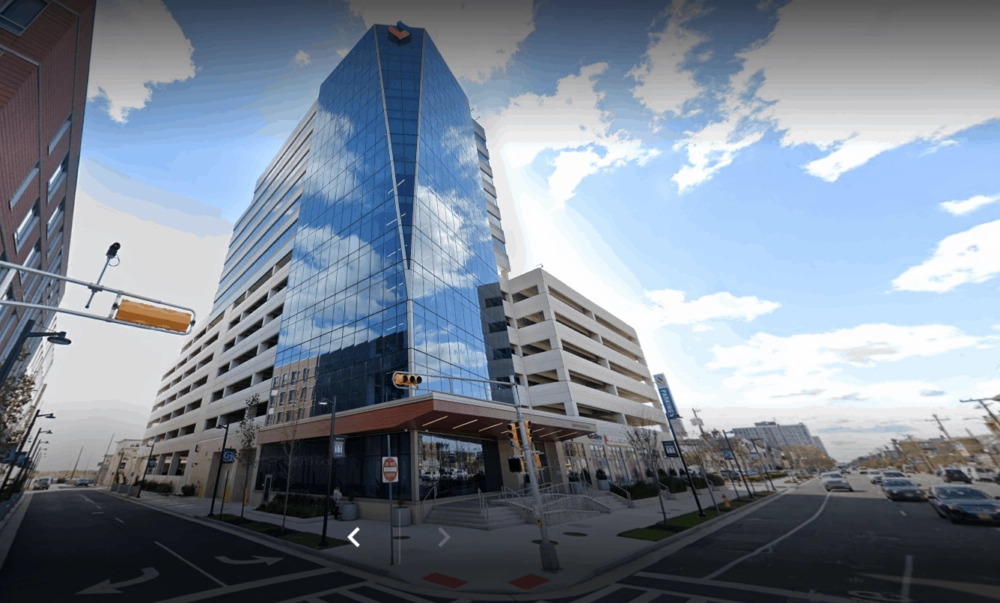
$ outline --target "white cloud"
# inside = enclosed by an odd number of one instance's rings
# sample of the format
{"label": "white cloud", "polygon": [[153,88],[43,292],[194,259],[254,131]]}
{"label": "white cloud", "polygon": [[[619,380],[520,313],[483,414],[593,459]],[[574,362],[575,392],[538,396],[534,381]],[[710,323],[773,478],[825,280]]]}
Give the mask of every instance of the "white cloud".
{"label": "white cloud", "polygon": [[[695,81],[692,73],[681,69],[681,65],[695,46],[707,40],[707,36],[686,28],[685,23],[702,13],[698,6],[693,7],[682,0],[674,0],[671,7],[665,11],[669,16],[663,30],[650,33],[650,42],[642,61],[627,74],[637,82],[632,91],[634,97],[659,116],[668,113],[681,114],[685,102],[698,96],[703,90]],[[711,56],[704,52],[700,60],[706,60]]]}
{"label": "white cloud", "polygon": [[653,302],[655,318],[660,325],[696,325],[696,331],[711,330],[701,323],[712,320],[741,320],[749,322],[762,315],[770,313],[779,308],[779,303],[760,299],[754,296],[737,297],[728,292],[721,292],[703,296],[697,299],[687,300],[684,292],[679,290],[664,289],[645,292],[645,296]]}
{"label": "white cloud", "polygon": [[302,66],[308,66],[311,62],[311,58],[310,54],[305,51],[300,49],[294,56],[293,60],[297,65]]}
{"label": "white cloud", "polygon": [[[886,0],[852,0],[840,2],[791,2],[780,9],[778,23],[769,38],[739,55],[743,69],[731,79],[722,119],[691,137],[694,142],[709,140],[719,143],[756,142],[738,127],[748,119],[781,130],[783,146],[810,144],[827,154],[803,166],[811,174],[831,182],[886,150],[917,141],[941,144],[958,132],[1000,118],[1000,80],[990,75],[996,71],[994,57],[1000,54],[1000,40],[993,25],[1000,19],[1000,4],[968,0],[945,3],[927,0],[899,3]],[[718,170],[688,169],[678,183],[683,188],[707,180]],[[696,146],[691,165],[699,166]]]}
{"label": "white cloud", "polygon": [[154,86],[187,80],[195,76],[195,66],[192,60],[193,47],[165,5],[159,0],[107,0],[99,3],[96,15],[88,90],[88,100],[104,97],[108,103],[108,114],[115,122],[126,123],[130,111],[143,108],[152,96]]}
{"label": "white cloud", "polygon": [[351,11],[363,18],[367,27],[373,24],[394,24],[399,20],[413,27],[425,27],[456,77],[482,83],[498,72],[505,70],[525,38],[534,31],[534,6],[532,0],[508,0],[504,2],[457,0],[349,0]]}
{"label": "white cloud", "polygon": [[1000,274],[1000,220],[978,225],[966,231],[950,235],[940,242],[933,256],[921,264],[908,269],[893,281],[894,289],[910,291],[946,292],[966,283],[983,283]]}
{"label": "white cloud", "polygon": [[995,202],[1000,200],[1000,195],[987,196],[985,195],[977,195],[965,200],[955,201],[946,201],[941,203],[941,208],[953,215],[965,215],[981,207]]}
{"label": "white cloud", "polygon": [[346,47],[336,50],[336,54],[340,57],[342,58],[346,56],[352,49],[352,47]]}
{"label": "white cloud", "polygon": [[844,373],[846,369],[877,369],[885,364],[916,358],[938,356],[957,350],[973,348],[986,349],[1000,341],[1000,337],[968,335],[955,327],[943,325],[900,326],[881,323],[861,325],[836,331],[778,336],[760,332],[742,344],[731,346],[716,345],[711,350],[715,358],[707,365],[709,369],[725,371],[729,374],[723,381],[726,386],[740,391],[748,401],[771,402],[777,398],[790,398],[795,405],[794,393],[820,390],[827,401],[866,401],[868,405],[893,404],[904,399],[916,404],[925,391],[942,389],[934,383],[918,380],[906,381],[892,380],[876,381],[879,372],[872,373],[872,381],[863,381]]}

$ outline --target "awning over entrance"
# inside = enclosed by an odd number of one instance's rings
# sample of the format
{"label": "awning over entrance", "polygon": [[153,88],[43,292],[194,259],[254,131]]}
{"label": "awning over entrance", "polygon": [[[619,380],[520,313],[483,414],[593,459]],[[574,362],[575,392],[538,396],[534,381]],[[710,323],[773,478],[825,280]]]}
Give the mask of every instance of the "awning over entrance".
{"label": "awning over entrance", "polygon": [[[512,405],[435,393],[338,413],[336,420],[336,435],[357,435],[403,431],[425,431],[471,437],[495,439],[500,437],[507,423],[516,420],[516,411]],[[559,441],[582,436],[598,431],[593,420],[558,416],[521,407],[524,419],[531,422],[533,441]],[[326,414],[304,419],[295,430],[295,440],[329,436],[330,416]],[[289,440],[288,426],[280,424],[261,429],[260,444]]]}

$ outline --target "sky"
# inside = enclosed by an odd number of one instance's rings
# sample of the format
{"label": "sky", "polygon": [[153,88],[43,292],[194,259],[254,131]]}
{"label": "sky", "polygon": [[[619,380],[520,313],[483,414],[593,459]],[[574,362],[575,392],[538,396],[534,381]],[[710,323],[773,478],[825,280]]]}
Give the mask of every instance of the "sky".
{"label": "sky", "polygon": [[[109,270],[104,284],[194,307],[204,317],[210,309],[233,223],[250,203],[256,180],[318,94],[319,85],[371,24],[400,22],[427,29],[470,98],[475,117],[485,126],[515,276],[539,265],[636,328],[652,373],[665,372],[684,418],[696,407],[708,428],[731,428],[762,420],[806,423],[837,459],[848,460],[902,436],[938,436],[931,414],[938,414],[951,435],[985,432],[978,411],[958,400],[1000,394],[1000,319],[995,312],[1000,272],[1000,55],[1000,4],[976,0],[699,2],[539,0],[477,1],[362,0],[266,2],[106,0],[98,5],[69,275],[95,280],[108,243],[121,242],[121,265]],[[112,438],[141,437],[160,379],[184,344],[182,338],[62,316],[75,345],[57,349],[44,406],[58,415],[44,468],[70,467],[82,447],[97,461]],[[80,308],[86,293],[69,291],[62,306]],[[94,307],[106,312],[112,300],[99,298]]]}

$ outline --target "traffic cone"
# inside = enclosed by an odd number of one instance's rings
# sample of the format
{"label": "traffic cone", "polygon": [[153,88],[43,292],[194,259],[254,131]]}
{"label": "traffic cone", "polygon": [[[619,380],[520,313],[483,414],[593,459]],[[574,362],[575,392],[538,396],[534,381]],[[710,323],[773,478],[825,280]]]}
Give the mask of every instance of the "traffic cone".
{"label": "traffic cone", "polygon": [[727,509],[731,509],[731,505],[729,500],[725,494],[723,494],[722,497],[722,506]]}

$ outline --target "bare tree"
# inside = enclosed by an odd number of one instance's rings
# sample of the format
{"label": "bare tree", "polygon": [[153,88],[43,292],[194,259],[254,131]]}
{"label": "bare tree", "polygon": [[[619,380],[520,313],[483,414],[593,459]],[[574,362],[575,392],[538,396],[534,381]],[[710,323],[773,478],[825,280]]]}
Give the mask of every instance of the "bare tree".
{"label": "bare tree", "polygon": [[26,373],[18,379],[8,378],[0,387],[0,450],[6,451],[17,445],[24,433],[30,420],[25,411],[30,405],[34,398],[35,388],[35,379],[33,375]]}
{"label": "bare tree", "polygon": [[667,524],[667,518],[657,471],[659,458],[660,442],[657,432],[650,428],[638,427],[629,427],[625,433],[629,444],[634,450],[640,463],[645,465],[645,472],[650,475],[657,493],[662,514],[664,528]]}
{"label": "bare tree", "polygon": [[297,436],[298,429],[306,410],[304,406],[297,402],[290,404],[291,408],[285,408],[285,420],[280,431],[282,449],[285,456],[285,463],[283,467],[279,464],[279,473],[285,476],[285,492],[282,519],[282,530],[284,531],[286,525],[287,511],[294,465],[299,447]]}
{"label": "bare tree", "polygon": [[256,442],[260,429],[255,420],[257,415],[257,408],[260,402],[260,394],[254,394],[245,401],[245,410],[243,419],[239,422],[239,448],[237,452],[237,459],[241,467],[245,469],[241,510],[241,518],[244,517],[245,504],[252,471],[256,457]]}

